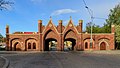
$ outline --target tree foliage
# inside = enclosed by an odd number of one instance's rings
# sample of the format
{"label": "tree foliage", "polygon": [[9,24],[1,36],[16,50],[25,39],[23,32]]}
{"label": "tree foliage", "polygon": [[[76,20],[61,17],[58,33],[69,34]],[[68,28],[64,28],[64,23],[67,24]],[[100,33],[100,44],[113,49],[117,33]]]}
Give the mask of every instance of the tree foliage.
{"label": "tree foliage", "polygon": [[[114,7],[116,8],[111,9],[109,15],[107,20],[106,18],[106,22],[103,27],[100,27],[94,24],[93,27],[92,25],[93,31],[91,32],[96,33],[111,33],[111,25],[115,25],[115,42],[116,46],[115,46],[117,50],[119,48],[120,50],[120,4],[119,4]],[[90,33],[90,29],[92,27],[89,25],[86,26],[86,31]]]}
{"label": "tree foliage", "polygon": [[14,2],[4,0],[0,0],[0,10],[8,9],[8,7],[10,7],[13,3]]}
{"label": "tree foliage", "polygon": [[108,19],[106,21],[108,26],[109,25],[114,24],[115,26],[115,36],[116,48],[119,48],[120,50],[120,5],[119,3],[116,7],[115,5],[115,8],[111,9],[110,12]]}
{"label": "tree foliage", "polygon": [[108,19],[106,21],[108,25],[114,24],[119,25],[120,25],[120,5],[119,3],[116,7],[115,5],[115,8],[111,9],[110,12]]}
{"label": "tree foliage", "polygon": [[120,25],[115,25],[115,37],[116,47],[114,48],[119,49],[120,49]]}
{"label": "tree foliage", "polygon": [[[100,27],[94,24],[93,26],[92,24],[92,33],[99,33],[101,29]],[[86,27],[86,30],[89,34],[91,31],[91,25],[88,23]]]}
{"label": "tree foliage", "polygon": [[116,33],[115,32],[116,42],[119,43],[120,41],[120,25],[116,25],[115,29]]}
{"label": "tree foliage", "polygon": [[[92,33],[110,33],[111,32],[111,28],[110,30],[111,26],[109,26],[106,24],[105,23],[103,27],[101,27],[98,25],[94,25],[96,24],[92,25]],[[88,23],[86,27],[86,32],[90,33],[91,31],[91,25]],[[109,29],[108,30],[108,28],[109,28]]]}

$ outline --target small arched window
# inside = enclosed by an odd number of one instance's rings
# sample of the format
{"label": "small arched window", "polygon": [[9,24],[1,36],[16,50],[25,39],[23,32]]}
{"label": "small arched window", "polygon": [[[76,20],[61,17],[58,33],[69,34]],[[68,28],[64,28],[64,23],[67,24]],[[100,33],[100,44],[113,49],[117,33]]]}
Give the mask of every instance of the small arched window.
{"label": "small arched window", "polygon": [[89,43],[85,42],[85,49],[88,49],[88,44]]}
{"label": "small arched window", "polygon": [[31,43],[28,43],[28,49],[31,49]]}
{"label": "small arched window", "polygon": [[36,49],[36,43],[33,43],[33,49]]}

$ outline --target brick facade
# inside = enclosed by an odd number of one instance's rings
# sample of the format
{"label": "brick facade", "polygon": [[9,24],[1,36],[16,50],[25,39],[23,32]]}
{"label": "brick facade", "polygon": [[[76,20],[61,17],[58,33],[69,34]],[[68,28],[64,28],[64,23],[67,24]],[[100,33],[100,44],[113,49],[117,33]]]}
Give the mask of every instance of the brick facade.
{"label": "brick facade", "polygon": [[7,37],[6,41],[7,47],[6,49],[9,51],[17,51],[15,50],[24,51],[45,51],[49,50],[49,43],[51,40],[56,41],[56,49],[57,51],[61,51],[65,50],[65,43],[63,42],[67,41],[71,41],[72,42],[71,47],[72,45],[72,50],[92,50],[90,49],[94,50],[110,50],[114,49],[114,27],[112,24],[111,33],[96,33],[92,34],[92,47],[90,48],[90,34],[88,33],[83,33],[82,30],[82,25],[83,21],[81,20],[79,20],[79,24],[76,26],[75,27],[71,19],[69,20],[71,21],[69,21],[67,26],[63,26],[62,24],[62,20],[59,20],[58,25],[59,26],[55,26],[52,21],[51,19],[50,19],[47,25],[48,26],[43,26],[42,24],[42,20],[39,20],[38,23],[38,32],[18,32],[20,33],[15,32],[14,34],[9,34],[9,27],[7,24],[6,29],[6,39]]}

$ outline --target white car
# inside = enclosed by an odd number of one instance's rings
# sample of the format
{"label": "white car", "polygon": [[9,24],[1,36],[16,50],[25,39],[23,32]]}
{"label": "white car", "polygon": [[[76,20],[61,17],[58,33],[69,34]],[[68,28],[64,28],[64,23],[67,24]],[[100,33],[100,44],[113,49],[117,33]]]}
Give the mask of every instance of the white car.
{"label": "white car", "polygon": [[5,45],[0,45],[0,48],[5,48],[7,46]]}

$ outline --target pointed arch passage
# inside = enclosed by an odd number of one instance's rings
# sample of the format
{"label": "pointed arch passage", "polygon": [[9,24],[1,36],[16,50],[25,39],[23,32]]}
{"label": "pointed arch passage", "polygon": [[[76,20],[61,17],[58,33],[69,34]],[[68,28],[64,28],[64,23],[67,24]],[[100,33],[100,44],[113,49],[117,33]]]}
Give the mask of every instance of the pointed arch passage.
{"label": "pointed arch passage", "polygon": [[75,31],[74,31],[70,29],[71,30],[68,30],[65,34],[64,32],[64,36],[65,40],[67,38],[75,38],[76,40],[76,35]]}
{"label": "pointed arch passage", "polygon": [[100,50],[106,50],[106,43],[104,42],[103,41],[100,45]]}
{"label": "pointed arch passage", "polygon": [[69,39],[65,39],[64,42],[64,50],[66,51],[70,51],[74,50],[74,48],[76,44],[76,40],[72,38],[67,38]]}
{"label": "pointed arch passage", "polygon": [[50,29],[50,30],[47,31],[44,35],[44,39],[49,39],[50,38],[57,39],[57,38],[59,35],[54,31]]}
{"label": "pointed arch passage", "polygon": [[44,51],[56,51],[57,49],[57,40],[52,38],[48,38],[50,39],[46,39],[44,45]]}
{"label": "pointed arch passage", "polygon": [[46,51],[56,51],[57,49],[57,42],[59,41],[56,41],[60,38],[59,37],[58,33],[51,29],[46,32],[45,33],[43,37],[43,50]]}
{"label": "pointed arch passage", "polygon": [[21,44],[18,42],[17,41],[14,45],[14,51],[21,51]]}

